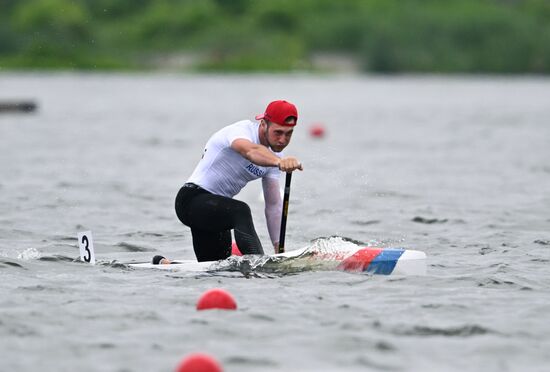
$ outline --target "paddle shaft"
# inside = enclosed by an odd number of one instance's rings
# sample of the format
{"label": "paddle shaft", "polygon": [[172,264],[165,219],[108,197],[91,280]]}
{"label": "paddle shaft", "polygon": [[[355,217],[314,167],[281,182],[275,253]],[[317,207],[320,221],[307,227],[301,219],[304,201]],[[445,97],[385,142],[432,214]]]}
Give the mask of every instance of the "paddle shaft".
{"label": "paddle shaft", "polygon": [[292,176],[292,172],[286,173],[284,194],[283,203],[282,213],[281,218],[280,235],[278,247],[278,253],[284,253],[284,249],[286,229],[286,224],[287,220],[288,210],[290,191],[291,180]]}

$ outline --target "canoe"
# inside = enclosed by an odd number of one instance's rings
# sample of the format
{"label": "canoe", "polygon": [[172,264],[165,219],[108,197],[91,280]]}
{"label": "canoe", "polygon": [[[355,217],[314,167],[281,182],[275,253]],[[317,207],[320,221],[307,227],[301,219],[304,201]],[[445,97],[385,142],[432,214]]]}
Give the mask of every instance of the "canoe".
{"label": "canoe", "polygon": [[342,271],[386,275],[426,275],[426,254],[422,251],[399,248],[362,247],[345,245],[347,246],[328,249],[318,249],[307,247],[279,254],[260,256],[246,255],[241,257],[233,256],[225,260],[201,262],[194,260],[173,260],[171,264],[134,263],[129,266],[139,269],[149,269],[192,272],[225,271],[239,271],[244,267],[256,271],[286,273],[315,270],[320,271]]}

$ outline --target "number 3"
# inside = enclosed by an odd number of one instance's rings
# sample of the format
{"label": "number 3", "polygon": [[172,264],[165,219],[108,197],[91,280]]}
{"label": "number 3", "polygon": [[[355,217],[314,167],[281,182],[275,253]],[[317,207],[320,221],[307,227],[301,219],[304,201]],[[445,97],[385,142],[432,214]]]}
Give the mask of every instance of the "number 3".
{"label": "number 3", "polygon": [[85,249],[87,253],[87,256],[84,257],[84,259],[86,262],[90,262],[91,260],[91,253],[89,249],[89,244],[88,237],[85,235],[83,235],[82,238],[82,244],[86,245],[85,246]]}

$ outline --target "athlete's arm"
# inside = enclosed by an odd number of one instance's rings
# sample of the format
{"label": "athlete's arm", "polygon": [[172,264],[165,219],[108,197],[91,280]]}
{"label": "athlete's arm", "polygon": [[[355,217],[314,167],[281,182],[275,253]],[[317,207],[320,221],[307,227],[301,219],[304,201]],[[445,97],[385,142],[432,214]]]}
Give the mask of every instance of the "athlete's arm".
{"label": "athlete's arm", "polygon": [[262,178],[262,182],[265,204],[265,214],[269,235],[275,249],[275,253],[277,253],[278,244],[280,232],[280,227],[282,208],[282,202],[279,187],[279,183],[278,179],[267,177]]}
{"label": "athlete's arm", "polygon": [[279,165],[280,159],[276,156],[264,146],[262,145],[255,144],[250,141],[246,139],[239,138],[234,140],[231,144],[231,148],[253,163],[257,165],[262,166],[277,167]]}
{"label": "athlete's arm", "polygon": [[286,172],[291,172],[297,169],[302,170],[302,165],[295,157],[288,157],[280,158],[275,155],[264,146],[263,145],[255,144],[246,139],[238,138],[231,143],[231,148],[253,163],[260,166],[275,167],[279,167],[280,170]]}

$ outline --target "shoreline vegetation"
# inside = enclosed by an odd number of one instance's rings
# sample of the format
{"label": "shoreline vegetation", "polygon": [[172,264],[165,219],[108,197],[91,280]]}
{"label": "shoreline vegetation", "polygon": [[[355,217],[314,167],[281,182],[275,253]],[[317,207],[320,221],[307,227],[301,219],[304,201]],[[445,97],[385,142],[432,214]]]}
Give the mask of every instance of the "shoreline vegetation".
{"label": "shoreline vegetation", "polygon": [[328,72],[415,73],[550,74],[550,0],[389,0],[272,0],[268,1],[232,0],[0,0],[0,71],[49,69],[210,72]]}

